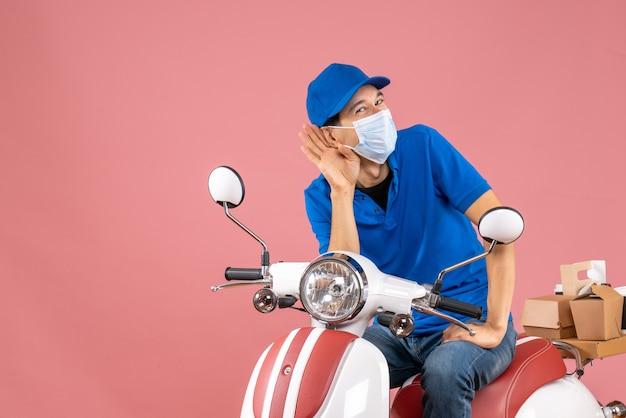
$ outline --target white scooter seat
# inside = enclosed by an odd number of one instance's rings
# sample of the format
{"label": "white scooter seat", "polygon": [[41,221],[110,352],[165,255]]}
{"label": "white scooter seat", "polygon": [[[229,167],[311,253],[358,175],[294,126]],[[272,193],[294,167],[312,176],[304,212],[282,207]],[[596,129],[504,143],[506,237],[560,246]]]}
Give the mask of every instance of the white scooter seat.
{"label": "white scooter seat", "polygon": [[[562,378],[566,372],[566,367],[558,350],[549,340],[537,337],[526,337],[518,340],[515,356],[511,364],[503,374],[490,384],[476,392],[475,398],[472,402],[472,417],[477,418],[486,418],[499,417],[510,418],[515,417],[519,409],[528,397],[540,387],[552,381]],[[401,388],[394,399],[390,414],[391,418],[423,417],[422,401],[423,390],[420,384],[419,374]]]}

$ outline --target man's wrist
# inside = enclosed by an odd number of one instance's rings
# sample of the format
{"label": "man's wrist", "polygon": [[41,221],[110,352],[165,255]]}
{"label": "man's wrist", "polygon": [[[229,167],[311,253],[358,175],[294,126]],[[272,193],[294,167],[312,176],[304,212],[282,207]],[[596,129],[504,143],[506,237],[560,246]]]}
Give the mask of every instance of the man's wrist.
{"label": "man's wrist", "polygon": [[352,199],[354,195],[355,187],[353,186],[346,186],[344,187],[335,187],[331,189],[330,196],[331,200]]}

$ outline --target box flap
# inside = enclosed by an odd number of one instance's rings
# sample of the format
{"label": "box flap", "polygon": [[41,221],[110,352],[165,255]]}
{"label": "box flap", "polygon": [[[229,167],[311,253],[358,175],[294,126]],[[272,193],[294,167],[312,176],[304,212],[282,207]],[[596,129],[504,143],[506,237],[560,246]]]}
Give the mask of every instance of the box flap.
{"label": "box flap", "polygon": [[590,288],[592,292],[601,298],[606,301],[613,300],[619,300],[624,298],[619,293],[609,286],[603,285],[594,285]]}
{"label": "box flap", "polygon": [[618,300],[623,297],[619,293],[609,286],[605,285],[592,284],[591,286],[586,289],[583,293],[573,298],[572,300],[577,300],[585,298],[591,296],[592,294],[597,296],[606,301]]}

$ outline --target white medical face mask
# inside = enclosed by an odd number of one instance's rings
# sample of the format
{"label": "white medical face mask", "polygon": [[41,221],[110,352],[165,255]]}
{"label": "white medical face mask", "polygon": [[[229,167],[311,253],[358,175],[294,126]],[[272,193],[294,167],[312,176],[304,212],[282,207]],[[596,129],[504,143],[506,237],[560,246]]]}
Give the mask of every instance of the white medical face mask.
{"label": "white medical face mask", "polygon": [[355,147],[346,146],[352,149],[358,154],[363,157],[379,164],[383,164],[394,150],[397,138],[397,131],[389,109],[385,109],[375,114],[353,122],[353,127],[329,126],[332,128],[355,129],[359,142]]}

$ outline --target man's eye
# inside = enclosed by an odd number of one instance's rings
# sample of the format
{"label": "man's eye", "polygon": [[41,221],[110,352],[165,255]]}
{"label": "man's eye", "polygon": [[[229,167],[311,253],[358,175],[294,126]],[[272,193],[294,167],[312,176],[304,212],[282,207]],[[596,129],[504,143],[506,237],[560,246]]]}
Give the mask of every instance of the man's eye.
{"label": "man's eye", "polygon": [[382,97],[381,99],[379,99],[376,101],[376,105],[379,105],[383,103],[384,101],[384,100]]}

